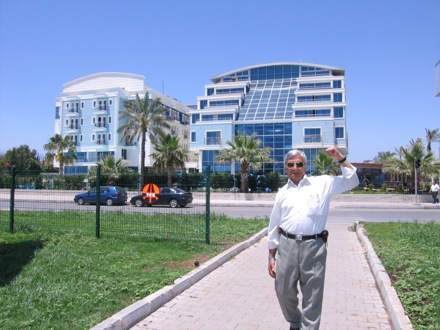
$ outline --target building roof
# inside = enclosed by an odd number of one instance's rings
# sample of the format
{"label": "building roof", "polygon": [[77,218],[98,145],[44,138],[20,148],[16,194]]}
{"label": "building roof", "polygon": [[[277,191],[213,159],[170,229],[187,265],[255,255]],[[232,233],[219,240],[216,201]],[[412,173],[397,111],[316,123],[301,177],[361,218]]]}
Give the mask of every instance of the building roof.
{"label": "building roof", "polygon": [[122,88],[130,91],[143,90],[144,84],[144,76],[134,74],[119,72],[101,72],[85,76],[84,76],[66,83],[63,86],[63,93],[77,92],[81,91],[90,90],[114,88]]}
{"label": "building roof", "polygon": [[337,71],[338,74],[343,75],[345,71],[344,69],[325,65],[312,63],[302,62],[272,62],[268,63],[248,66],[244,67],[234,70],[218,75],[215,76],[209,79],[215,83],[221,80],[221,78],[239,72],[258,68],[262,67],[273,66],[287,65],[292,66],[306,66],[317,67],[329,70],[336,71]]}

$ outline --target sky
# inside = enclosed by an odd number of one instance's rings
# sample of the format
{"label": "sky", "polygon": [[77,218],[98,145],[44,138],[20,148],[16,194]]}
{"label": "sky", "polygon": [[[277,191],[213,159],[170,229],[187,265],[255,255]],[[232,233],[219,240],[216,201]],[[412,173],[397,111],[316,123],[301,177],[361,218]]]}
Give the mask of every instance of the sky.
{"label": "sky", "polygon": [[[187,0],[0,0],[0,153],[25,144],[38,151],[40,158],[44,158],[44,146],[55,133],[55,99],[61,95],[64,84],[81,77],[100,72],[125,72],[144,76],[146,85],[188,104],[195,104],[198,96],[204,95],[204,86],[216,75],[247,66],[284,61],[313,63],[343,68],[346,74],[347,130],[349,141],[349,159],[353,162],[372,160],[380,152],[393,151],[420,137],[425,141],[426,129],[440,129],[440,97],[435,97],[435,65],[440,59],[440,0]],[[438,158],[439,143],[434,143],[433,148]]]}

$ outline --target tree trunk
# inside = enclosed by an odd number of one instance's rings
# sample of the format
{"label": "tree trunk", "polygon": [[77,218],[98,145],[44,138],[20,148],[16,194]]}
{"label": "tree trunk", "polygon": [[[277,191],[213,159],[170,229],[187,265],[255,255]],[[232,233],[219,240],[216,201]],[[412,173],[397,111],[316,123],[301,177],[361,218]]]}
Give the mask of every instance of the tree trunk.
{"label": "tree trunk", "polygon": [[145,148],[146,140],[145,142],[146,136],[146,132],[142,134],[141,141],[141,156],[140,171],[141,179],[140,178],[141,188],[140,186],[141,190],[145,184],[144,179],[145,161]]}
{"label": "tree trunk", "polygon": [[243,192],[248,193],[249,191],[248,173],[246,171],[245,173],[241,173],[241,189],[240,187],[241,192]]}

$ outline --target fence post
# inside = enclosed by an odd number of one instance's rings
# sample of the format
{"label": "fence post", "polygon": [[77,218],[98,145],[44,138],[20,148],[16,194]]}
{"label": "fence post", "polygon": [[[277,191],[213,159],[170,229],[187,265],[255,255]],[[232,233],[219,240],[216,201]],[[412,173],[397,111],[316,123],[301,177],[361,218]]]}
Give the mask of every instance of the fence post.
{"label": "fence post", "polygon": [[206,182],[205,186],[206,194],[206,205],[205,209],[206,209],[205,230],[205,242],[206,244],[210,244],[210,166],[206,166]]}
{"label": "fence post", "polygon": [[12,165],[11,168],[11,180],[10,199],[10,215],[9,228],[11,233],[15,232],[14,231],[14,214],[15,190],[15,165]]}
{"label": "fence post", "polygon": [[101,167],[99,164],[97,167],[96,186],[96,237],[99,238],[100,238],[100,187],[101,171]]}

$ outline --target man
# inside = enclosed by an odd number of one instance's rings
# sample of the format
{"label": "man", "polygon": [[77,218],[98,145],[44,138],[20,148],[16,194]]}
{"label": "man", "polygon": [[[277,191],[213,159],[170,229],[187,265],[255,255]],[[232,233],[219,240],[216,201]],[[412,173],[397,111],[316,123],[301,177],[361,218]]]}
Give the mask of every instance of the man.
{"label": "man", "polygon": [[[319,329],[321,315],[324,286],[325,266],[327,251],[326,242],[328,233],[325,229],[331,197],[356,187],[359,183],[355,167],[350,164],[344,156],[336,147],[332,146],[325,150],[326,154],[338,161],[341,166],[342,176],[332,176],[325,175],[312,177],[305,176],[307,165],[307,156],[300,150],[290,150],[284,157],[285,170],[290,179],[277,193],[268,228],[268,238],[269,258],[268,265],[269,275],[275,279],[275,290],[284,316],[290,324],[290,329]],[[302,312],[298,307],[298,281],[302,295]]]}
{"label": "man", "polygon": [[430,190],[433,199],[433,203],[435,204],[438,203],[438,199],[437,197],[440,187],[438,184],[437,180],[434,180],[434,183],[431,185]]}

